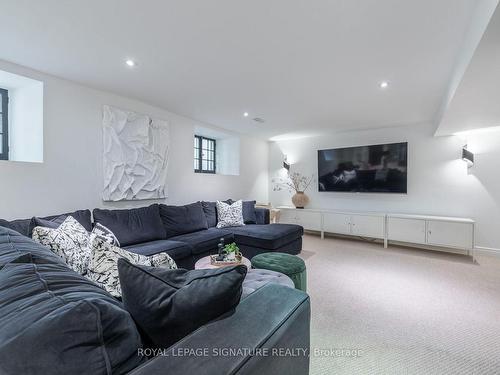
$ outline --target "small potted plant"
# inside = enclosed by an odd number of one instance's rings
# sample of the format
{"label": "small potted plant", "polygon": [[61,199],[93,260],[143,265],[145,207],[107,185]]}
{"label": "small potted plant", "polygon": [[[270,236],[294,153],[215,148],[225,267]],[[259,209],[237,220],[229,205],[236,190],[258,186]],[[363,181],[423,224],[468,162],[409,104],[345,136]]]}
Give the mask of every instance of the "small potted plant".
{"label": "small potted plant", "polygon": [[224,249],[225,255],[226,253],[225,259],[229,261],[237,261],[239,257],[240,259],[241,257],[240,252],[238,246],[233,241],[233,243],[225,245]]}

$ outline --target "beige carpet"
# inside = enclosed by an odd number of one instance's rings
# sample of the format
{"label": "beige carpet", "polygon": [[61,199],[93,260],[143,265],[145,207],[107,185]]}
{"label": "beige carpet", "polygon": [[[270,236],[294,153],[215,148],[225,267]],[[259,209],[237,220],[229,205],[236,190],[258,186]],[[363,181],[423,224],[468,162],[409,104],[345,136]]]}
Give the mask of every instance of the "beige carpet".
{"label": "beige carpet", "polygon": [[481,264],[474,264],[465,256],[395,247],[385,249],[379,244],[336,238],[321,239],[315,235],[305,235],[302,255],[308,266],[308,289],[312,304],[311,341],[311,374],[500,374],[500,260],[483,256],[477,260]]}

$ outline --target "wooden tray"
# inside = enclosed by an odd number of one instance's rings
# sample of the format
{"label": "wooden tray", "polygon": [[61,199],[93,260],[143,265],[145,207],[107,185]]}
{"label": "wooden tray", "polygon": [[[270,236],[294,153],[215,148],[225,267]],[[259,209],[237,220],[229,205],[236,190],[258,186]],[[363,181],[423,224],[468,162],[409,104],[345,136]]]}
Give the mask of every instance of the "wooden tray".
{"label": "wooden tray", "polygon": [[240,256],[236,256],[236,260],[234,261],[220,261],[216,260],[216,257],[219,255],[210,255],[210,261],[211,265],[218,266],[225,266],[238,265],[242,264],[242,257]]}

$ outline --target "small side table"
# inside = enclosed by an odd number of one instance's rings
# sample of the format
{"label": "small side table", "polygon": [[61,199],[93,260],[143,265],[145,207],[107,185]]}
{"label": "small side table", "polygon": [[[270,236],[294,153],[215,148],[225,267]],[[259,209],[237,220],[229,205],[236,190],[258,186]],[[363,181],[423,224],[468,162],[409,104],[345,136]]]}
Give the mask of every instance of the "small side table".
{"label": "small side table", "polygon": [[[211,260],[209,255],[198,260],[195,264],[195,269],[213,269],[230,266],[231,265],[215,265],[211,264]],[[239,264],[244,265],[249,269],[251,269],[251,264],[250,260],[245,257],[242,257],[242,262]]]}

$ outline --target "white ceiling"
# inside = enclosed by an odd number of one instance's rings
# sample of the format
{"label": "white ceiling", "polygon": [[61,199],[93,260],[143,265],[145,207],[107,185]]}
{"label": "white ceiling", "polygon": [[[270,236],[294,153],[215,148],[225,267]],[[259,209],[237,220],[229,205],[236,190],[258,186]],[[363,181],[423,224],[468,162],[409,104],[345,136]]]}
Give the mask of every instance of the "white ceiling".
{"label": "white ceiling", "polygon": [[[136,98],[207,123],[267,138],[280,135],[320,133],[329,130],[340,130],[420,123],[434,119],[447,87],[475,8],[481,0],[254,0],[250,1],[232,0],[141,0],[88,0],[72,1],[50,0],[0,0],[0,59],[6,60],[94,87]],[[132,70],[124,65],[125,58],[134,58],[139,65]],[[383,79],[390,82],[389,88],[383,92],[378,85]],[[264,117],[266,124],[254,123],[251,117]],[[244,110],[250,113],[249,119],[242,116]]]}
{"label": "white ceiling", "polygon": [[479,44],[476,49],[474,54],[439,126],[437,135],[446,135],[483,128],[500,126],[500,8],[497,8]]}

